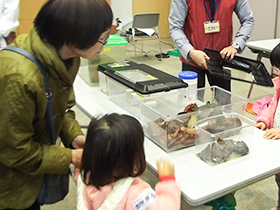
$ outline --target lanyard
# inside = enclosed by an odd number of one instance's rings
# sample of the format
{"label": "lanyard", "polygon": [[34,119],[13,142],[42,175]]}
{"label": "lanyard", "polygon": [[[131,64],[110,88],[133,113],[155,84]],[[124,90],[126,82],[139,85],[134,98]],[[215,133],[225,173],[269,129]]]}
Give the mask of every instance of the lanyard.
{"label": "lanyard", "polygon": [[208,8],[207,8],[205,0],[204,1],[204,5],[208,16],[211,22],[214,20],[214,17],[217,10],[218,6],[220,2],[220,0],[217,1],[216,7],[214,11],[214,13],[211,18],[210,14]]}

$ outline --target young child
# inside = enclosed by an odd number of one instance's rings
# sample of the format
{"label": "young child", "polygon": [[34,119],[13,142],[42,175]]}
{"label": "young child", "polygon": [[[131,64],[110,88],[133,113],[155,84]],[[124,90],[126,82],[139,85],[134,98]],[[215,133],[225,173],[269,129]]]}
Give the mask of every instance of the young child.
{"label": "young child", "polygon": [[[273,79],[274,86],[276,91],[273,98],[270,103],[267,109],[256,119],[257,123],[255,126],[256,127],[262,130],[265,130],[264,138],[269,139],[275,140],[279,140],[280,138],[280,105],[279,101],[280,97],[280,49],[280,42],[272,51],[270,56],[270,60],[271,64],[273,67],[275,72],[278,76],[277,77]],[[270,210],[280,210],[280,173],[279,173],[275,175],[275,180],[278,186],[278,205]]]}
{"label": "young child", "polygon": [[[174,210],[179,210],[181,193],[179,186],[175,181],[174,170],[174,165],[164,159],[157,162],[158,172],[160,181],[156,186],[154,191],[149,184],[138,177],[145,171],[146,167],[144,148],[144,133],[141,124],[134,118],[130,116],[113,113],[114,114],[108,114],[99,119],[93,118],[89,125],[81,163],[81,178],[84,184],[84,193],[83,197],[85,209],[94,210],[108,209],[113,210],[146,210],[159,210],[163,209]],[[78,198],[77,209],[81,205]],[[80,185],[78,179],[78,187]]]}

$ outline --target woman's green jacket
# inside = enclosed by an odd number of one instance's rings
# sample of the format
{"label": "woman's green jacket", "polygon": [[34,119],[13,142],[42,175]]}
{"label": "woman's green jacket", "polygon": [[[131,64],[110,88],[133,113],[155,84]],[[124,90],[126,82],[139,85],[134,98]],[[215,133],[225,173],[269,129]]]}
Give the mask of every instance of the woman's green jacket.
{"label": "woman's green jacket", "polygon": [[83,134],[78,123],[75,119],[75,115],[71,108],[75,103],[73,88],[73,83],[79,67],[80,59],[75,58],[66,62],[71,63],[68,69],[65,64],[60,58],[55,48],[40,38],[34,29],[29,34],[19,36],[12,45],[20,47],[32,53],[40,62],[47,72],[48,76],[48,83],[52,94],[53,110],[53,117],[55,136],[60,137],[63,143],[65,147],[60,146],[52,145],[47,122],[45,116],[47,101],[44,86],[43,77],[36,64],[19,54],[6,50],[0,51],[0,209],[12,208],[13,209],[21,209],[28,208],[35,201],[41,185],[43,175],[47,173],[61,174],[67,172],[71,161],[71,149],[65,148],[70,147],[72,139]]}

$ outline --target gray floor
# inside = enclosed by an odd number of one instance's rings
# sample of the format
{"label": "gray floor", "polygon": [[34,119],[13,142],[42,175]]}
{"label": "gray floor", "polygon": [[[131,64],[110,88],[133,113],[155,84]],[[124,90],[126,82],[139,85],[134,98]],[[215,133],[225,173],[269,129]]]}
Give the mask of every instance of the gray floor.
{"label": "gray floor", "polygon": [[[256,183],[248,186],[235,192],[235,196],[237,200],[237,210],[247,210],[251,209],[258,210],[269,210],[276,204],[277,198],[277,188],[273,176]],[[169,58],[164,58],[161,62],[154,56],[158,51],[158,44],[157,40],[144,41],[144,50],[147,51],[151,50],[145,57],[139,50],[137,62],[146,64],[171,74],[177,76],[181,68],[181,63],[178,57],[172,56]],[[76,209],[76,188],[75,183],[71,179],[69,194],[64,200],[53,205],[46,205],[42,207],[42,210],[54,210]],[[254,85],[251,97],[251,102],[268,95],[272,96],[275,89]],[[244,97],[247,97],[250,86],[251,85],[246,83],[237,81],[232,81],[232,92]],[[153,186],[158,182],[157,177],[152,174],[148,169],[142,176],[142,178]],[[76,107],[77,118],[81,125],[87,125],[90,119]],[[192,209],[197,210],[210,210],[212,207],[206,206],[191,207],[182,200],[181,205],[182,210]],[[161,44],[163,52],[167,54],[167,50],[172,49],[173,42],[169,39],[163,39]],[[134,53],[132,44],[128,44],[126,47],[126,60],[134,60]],[[233,176],[238,173],[242,173],[242,171],[232,171]],[[254,115],[247,114],[248,117],[254,119]],[[140,41],[136,43],[141,48],[141,43]]]}

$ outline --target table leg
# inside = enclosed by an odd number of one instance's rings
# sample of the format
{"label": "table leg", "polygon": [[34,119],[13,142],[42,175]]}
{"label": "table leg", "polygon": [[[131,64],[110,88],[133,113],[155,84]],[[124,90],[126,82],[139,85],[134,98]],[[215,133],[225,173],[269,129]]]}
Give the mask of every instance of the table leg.
{"label": "table leg", "polygon": [[253,83],[252,83],[249,90],[247,97],[249,99],[250,99],[253,87]]}
{"label": "table leg", "polygon": [[[257,57],[256,61],[257,59],[257,61],[261,61],[261,59],[264,55],[263,52],[258,52]],[[252,83],[249,90],[247,97],[249,99],[250,99],[253,88],[253,83]]]}

